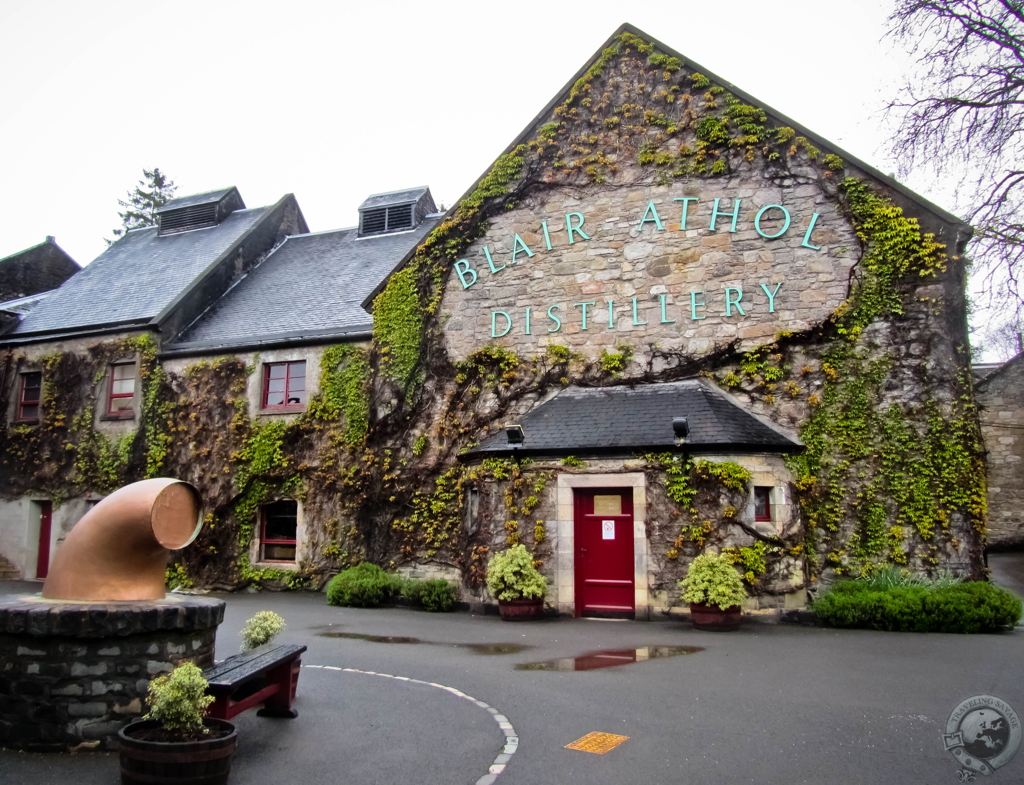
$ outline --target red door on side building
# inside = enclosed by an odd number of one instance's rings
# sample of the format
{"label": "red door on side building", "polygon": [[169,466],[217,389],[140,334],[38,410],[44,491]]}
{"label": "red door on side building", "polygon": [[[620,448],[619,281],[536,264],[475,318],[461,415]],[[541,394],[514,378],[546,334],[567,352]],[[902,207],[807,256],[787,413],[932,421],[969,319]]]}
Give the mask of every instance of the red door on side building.
{"label": "red door on side building", "polygon": [[618,618],[633,618],[635,614],[633,516],[633,488],[619,489],[574,489],[575,528],[575,616],[596,616]]}
{"label": "red door on side building", "polygon": [[36,578],[41,580],[47,578],[50,555],[51,526],[52,518],[52,501],[41,501],[37,503],[40,515],[39,536],[36,571]]}

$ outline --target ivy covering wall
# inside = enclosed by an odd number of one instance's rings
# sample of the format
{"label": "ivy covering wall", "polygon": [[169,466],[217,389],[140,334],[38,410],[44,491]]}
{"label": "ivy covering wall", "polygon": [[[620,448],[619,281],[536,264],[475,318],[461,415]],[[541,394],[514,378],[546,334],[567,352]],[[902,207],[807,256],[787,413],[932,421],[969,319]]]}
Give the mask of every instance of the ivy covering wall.
{"label": "ivy covering wall", "polygon": [[[2,494],[9,498],[36,492],[57,500],[89,492],[104,493],[135,479],[168,473],[199,486],[209,510],[202,535],[173,567],[175,581],[232,588],[254,581],[268,585],[313,586],[344,565],[366,559],[388,566],[428,561],[459,572],[467,586],[479,586],[490,549],[523,541],[541,566],[549,562],[547,539],[551,481],[559,470],[583,470],[576,457],[561,466],[495,462],[464,466],[458,456],[554,391],[565,387],[670,381],[702,374],[745,401],[754,411],[795,423],[807,450],[788,459],[801,519],[798,535],[777,539],[756,533],[731,551],[755,591],[799,563],[809,582],[828,572],[861,573],[888,561],[923,569],[952,565],[978,575],[985,516],[985,480],[973,389],[968,370],[960,260],[904,214],[885,192],[842,160],[633,34],[624,33],[601,55],[560,104],[505,155],[425,240],[375,299],[373,346],[339,345],[321,351],[321,387],[298,418],[254,418],[245,389],[255,368],[232,356],[198,361],[177,375],[162,369],[151,336],[97,342],[86,351],[56,351],[44,357],[44,418],[40,426],[3,425]],[[489,219],[514,209],[526,197],[559,188],[602,190],[718,177],[751,172],[774,184],[813,181],[843,208],[863,244],[848,298],[828,320],[802,333],[782,334],[751,350],[727,340],[697,358],[648,346],[649,359],[639,363],[628,343],[592,359],[555,345],[528,357],[488,345],[458,363],[444,353],[442,299],[455,261],[487,230]],[[666,576],[708,546],[722,547],[718,533],[736,519],[743,467],[660,455],[636,456],[674,512],[657,557]],[[255,569],[248,556],[260,505],[277,497],[302,500],[309,554],[297,572]],[[112,360],[139,357],[142,401],[137,431],[112,442],[92,426],[103,374]],[[24,358],[10,351],[4,357],[6,400]],[[469,521],[466,512],[469,494],[485,494],[481,520]]]}

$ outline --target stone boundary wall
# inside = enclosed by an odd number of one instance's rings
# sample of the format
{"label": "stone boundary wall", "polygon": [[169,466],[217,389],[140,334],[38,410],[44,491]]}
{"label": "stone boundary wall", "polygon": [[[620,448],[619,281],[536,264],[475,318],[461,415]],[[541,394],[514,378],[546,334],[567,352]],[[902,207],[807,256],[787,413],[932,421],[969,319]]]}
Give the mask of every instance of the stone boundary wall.
{"label": "stone boundary wall", "polygon": [[40,596],[20,596],[0,599],[0,747],[38,751],[63,751],[82,742],[101,740],[107,749],[115,748],[118,729],[144,713],[144,701],[150,680],[186,660],[203,667],[213,664],[217,626],[223,621],[225,603],[221,600],[199,597],[168,598],[163,601],[92,603],[41,600]]}

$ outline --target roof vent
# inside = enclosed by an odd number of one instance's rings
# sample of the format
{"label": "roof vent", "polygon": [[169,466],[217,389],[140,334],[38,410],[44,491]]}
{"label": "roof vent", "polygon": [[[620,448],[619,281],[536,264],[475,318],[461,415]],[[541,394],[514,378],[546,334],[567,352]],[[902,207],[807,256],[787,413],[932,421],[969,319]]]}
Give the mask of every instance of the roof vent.
{"label": "roof vent", "polygon": [[180,198],[169,201],[157,210],[159,225],[158,234],[162,236],[218,225],[234,211],[245,209],[243,200],[235,187]]}
{"label": "roof vent", "polygon": [[366,199],[359,209],[360,215],[359,236],[367,236],[410,230],[419,224],[426,215],[436,212],[436,208],[428,187],[424,186],[418,188],[372,195]]}

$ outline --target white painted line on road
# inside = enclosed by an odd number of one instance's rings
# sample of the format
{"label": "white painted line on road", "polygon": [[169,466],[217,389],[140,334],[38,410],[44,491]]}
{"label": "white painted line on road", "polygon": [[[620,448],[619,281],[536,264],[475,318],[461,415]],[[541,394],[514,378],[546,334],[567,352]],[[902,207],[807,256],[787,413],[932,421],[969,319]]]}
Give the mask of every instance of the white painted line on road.
{"label": "white painted line on road", "polygon": [[508,719],[486,703],[451,687],[435,683],[404,677],[351,668],[340,668],[333,666],[311,665],[302,664],[302,668],[338,671],[376,676],[404,682],[421,684],[443,690],[455,696],[466,700],[488,711],[496,722],[505,738],[501,751],[489,767],[488,773],[479,778],[474,785],[493,785],[497,778],[505,769],[513,754],[518,750],[519,738]]}

